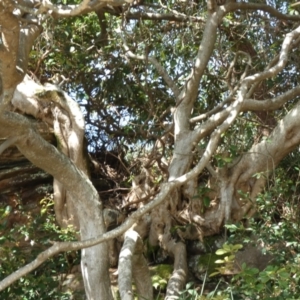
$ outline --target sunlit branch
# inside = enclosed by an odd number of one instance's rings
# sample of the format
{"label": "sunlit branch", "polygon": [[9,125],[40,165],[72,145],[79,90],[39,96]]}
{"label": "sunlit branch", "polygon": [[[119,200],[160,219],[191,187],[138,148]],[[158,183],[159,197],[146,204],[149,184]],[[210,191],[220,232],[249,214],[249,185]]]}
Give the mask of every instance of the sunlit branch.
{"label": "sunlit branch", "polygon": [[243,104],[242,111],[270,111],[275,110],[281,107],[286,103],[291,100],[295,99],[296,97],[300,96],[300,86],[298,86],[293,89],[290,90],[285,93],[274,98],[267,99],[265,100],[245,99],[244,103]]}
{"label": "sunlit branch", "polygon": [[167,72],[159,62],[155,58],[151,56],[141,55],[137,55],[132,52],[127,45],[125,39],[120,33],[119,37],[120,36],[123,42],[123,47],[125,51],[125,55],[130,58],[144,61],[148,61],[152,63],[158,72],[162,77],[165,81],[170,89],[171,89],[173,93],[176,98],[179,96],[180,92],[177,86],[173,80],[171,78]]}
{"label": "sunlit branch", "polygon": [[258,82],[276,75],[284,68],[288,60],[288,54],[292,46],[293,41],[300,35],[300,26],[294,30],[286,35],[286,36],[282,44],[282,48],[280,52],[278,62],[272,67],[262,72],[249,76],[248,77],[244,79],[244,83],[248,85]]}
{"label": "sunlit branch", "polygon": [[162,20],[171,21],[184,22],[188,21],[195,22],[205,22],[205,19],[201,17],[194,16],[180,15],[169,13],[164,14],[164,13],[141,12],[140,12],[130,12],[126,14],[126,17],[133,20],[138,20],[142,19],[147,20]]}
{"label": "sunlit branch", "polygon": [[270,13],[273,16],[279,19],[284,20],[288,20],[299,21],[300,19],[300,15],[289,15],[281,13],[277,10],[271,6],[266,4],[254,3],[237,2],[233,3],[229,3],[223,6],[220,6],[220,9],[224,11],[226,13],[232,12],[238,10],[254,10],[258,11],[259,10]]}
{"label": "sunlit branch", "polygon": [[98,1],[83,0],[80,4],[76,5],[54,5],[51,1],[47,0],[42,0],[38,8],[34,8],[26,5],[19,4],[15,4],[15,7],[20,9],[21,11],[29,13],[33,15],[39,15],[45,13],[51,15],[55,17],[69,17],[78,15],[92,11],[108,5],[115,6],[121,6],[127,3],[131,3],[131,0],[106,0],[101,1],[97,0]]}

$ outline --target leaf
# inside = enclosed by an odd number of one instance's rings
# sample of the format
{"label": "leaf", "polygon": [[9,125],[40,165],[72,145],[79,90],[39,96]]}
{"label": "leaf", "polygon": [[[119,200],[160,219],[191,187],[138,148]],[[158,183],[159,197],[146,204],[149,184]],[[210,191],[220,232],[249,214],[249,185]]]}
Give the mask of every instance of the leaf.
{"label": "leaf", "polygon": [[227,224],[224,226],[228,229],[233,231],[233,232],[237,230],[239,228],[234,224]]}
{"label": "leaf", "polygon": [[218,249],[215,253],[218,255],[223,255],[227,253],[228,253],[228,251],[224,249]]}
{"label": "leaf", "polygon": [[0,237],[0,244],[4,244],[6,242],[7,238],[5,236],[1,236],[3,237]]}
{"label": "leaf", "polygon": [[227,260],[231,262],[234,261],[235,257],[235,255],[231,255],[225,258],[229,259]]}
{"label": "leaf", "polygon": [[190,289],[194,284],[193,282],[190,282],[186,284],[186,289]]}
{"label": "leaf", "polygon": [[232,249],[235,250],[239,250],[243,248],[243,245],[241,244],[237,244],[233,245]]}
{"label": "leaf", "polygon": [[224,162],[228,163],[232,162],[232,158],[228,157],[224,157],[223,160]]}
{"label": "leaf", "polygon": [[217,264],[221,264],[226,262],[223,260],[216,260],[215,263]]}
{"label": "leaf", "polygon": [[255,268],[248,268],[246,271],[247,275],[254,275],[259,273],[259,269]]}
{"label": "leaf", "polygon": [[271,279],[268,277],[262,277],[261,275],[260,280],[262,283],[266,283]]}
{"label": "leaf", "polygon": [[214,277],[212,276],[220,275],[220,273],[218,272],[214,272],[210,274],[209,277]]}
{"label": "leaf", "polygon": [[224,244],[223,247],[223,249],[227,251],[227,252],[231,252],[232,250],[232,245],[230,244]]}
{"label": "leaf", "polygon": [[203,203],[205,207],[209,207],[210,205],[210,201],[211,201],[209,197],[205,196],[207,197],[203,197]]}
{"label": "leaf", "polygon": [[159,285],[160,284],[156,282],[152,284],[155,289],[158,289]]}
{"label": "leaf", "polygon": [[290,274],[286,272],[281,272],[280,271],[279,276],[284,279],[289,279],[290,278]]}
{"label": "leaf", "polygon": [[45,207],[44,206],[41,210],[41,215],[45,214],[47,212],[47,208]]}

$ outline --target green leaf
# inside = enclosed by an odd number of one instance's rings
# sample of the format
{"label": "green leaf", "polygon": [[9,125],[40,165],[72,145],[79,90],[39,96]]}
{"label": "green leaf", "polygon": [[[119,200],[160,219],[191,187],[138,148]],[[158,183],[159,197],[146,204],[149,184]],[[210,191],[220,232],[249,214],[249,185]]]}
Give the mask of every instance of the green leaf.
{"label": "green leaf", "polygon": [[289,273],[285,272],[281,272],[280,271],[279,276],[284,279],[289,279],[291,275]]}
{"label": "green leaf", "polygon": [[223,160],[224,162],[228,163],[232,162],[232,158],[228,157],[224,157]]}
{"label": "green leaf", "polygon": [[260,276],[260,280],[262,283],[266,283],[271,279],[269,277],[265,276]]}
{"label": "green leaf", "polygon": [[193,282],[190,282],[186,284],[186,289],[190,289],[194,284]]}
{"label": "green leaf", "polygon": [[247,274],[248,275],[254,275],[259,273],[259,269],[255,268],[249,268],[245,271]]}
{"label": "green leaf", "polygon": [[214,277],[212,276],[220,275],[220,273],[218,272],[214,272],[210,274],[209,277]]}
{"label": "green leaf", "polygon": [[232,249],[235,250],[239,250],[243,248],[243,245],[241,244],[236,244],[232,246]]}
{"label": "green leaf", "polygon": [[158,289],[159,285],[159,284],[160,283],[156,282],[152,284],[155,289]]}
{"label": "green leaf", "polygon": [[227,253],[228,253],[228,251],[224,249],[218,249],[215,253],[218,255],[223,255]]}
{"label": "green leaf", "polygon": [[210,201],[211,201],[209,197],[205,196],[204,198],[203,196],[203,203],[205,207],[209,207],[210,205]]}
{"label": "green leaf", "polygon": [[231,252],[232,250],[232,245],[230,244],[224,244],[223,247],[223,249],[227,251],[227,252]]}
{"label": "green leaf", "polygon": [[41,215],[45,214],[47,212],[47,208],[45,207],[44,206],[41,210]]}
{"label": "green leaf", "polygon": [[234,261],[235,257],[235,255],[231,255],[225,258],[229,259],[227,260],[231,262]]}

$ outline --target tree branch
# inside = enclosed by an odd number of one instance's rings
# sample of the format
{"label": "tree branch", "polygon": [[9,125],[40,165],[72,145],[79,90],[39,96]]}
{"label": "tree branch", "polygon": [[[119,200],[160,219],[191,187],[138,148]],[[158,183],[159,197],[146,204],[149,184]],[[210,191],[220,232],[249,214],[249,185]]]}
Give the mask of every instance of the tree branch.
{"label": "tree branch", "polygon": [[254,3],[236,2],[234,3],[232,2],[220,7],[220,10],[223,10],[226,14],[240,9],[241,10],[261,10],[269,13],[273,16],[281,20],[285,20],[298,21],[300,20],[300,15],[289,15],[281,13],[277,10],[271,6],[266,4]]}
{"label": "tree branch", "polygon": [[275,110],[281,107],[287,102],[294,99],[298,96],[300,96],[300,86],[298,86],[286,92],[285,93],[274,98],[264,100],[246,99],[243,104],[242,109],[242,111],[270,111]]}
{"label": "tree branch", "polygon": [[20,31],[19,22],[16,16],[15,17],[12,13],[13,8],[12,3],[6,0],[0,3],[0,9],[1,15],[0,19],[1,37],[2,43],[0,46],[0,63],[1,61],[0,69],[2,81],[2,86],[3,90],[9,90],[14,89],[17,84],[22,81],[22,75],[17,69],[17,65],[19,45],[19,39]]}
{"label": "tree branch", "polygon": [[177,15],[170,13],[158,13],[139,11],[141,12],[130,12],[125,16],[129,19],[134,20],[141,20],[139,19],[148,20],[162,20],[171,21],[182,22],[186,21],[199,22],[205,22],[205,19],[201,17],[182,15]]}
{"label": "tree branch", "polygon": [[205,27],[202,40],[197,54],[195,62],[189,77],[188,78],[177,99],[176,108],[174,115],[175,125],[175,139],[180,133],[185,134],[190,131],[189,130],[190,125],[189,120],[193,104],[197,98],[199,85],[203,74],[215,45],[217,30],[218,25],[224,14],[222,13],[213,12],[209,14]]}
{"label": "tree branch", "polygon": [[120,36],[123,42],[123,47],[125,51],[125,54],[127,57],[139,60],[147,61],[147,60],[152,63],[158,72],[162,77],[165,81],[170,89],[171,89],[173,93],[176,98],[178,97],[180,92],[177,86],[173,80],[171,78],[163,67],[155,58],[151,56],[141,55],[137,55],[132,52],[127,45],[127,44],[123,36],[120,33]]}
{"label": "tree branch", "polygon": [[130,230],[125,233],[124,242],[119,256],[118,275],[119,273],[118,282],[120,294],[122,300],[130,300],[134,299],[132,288],[132,275],[134,277],[137,289],[138,299],[149,299],[149,300],[153,299],[153,292],[151,280],[146,260],[143,256],[143,244],[141,239],[137,232],[133,230]]}

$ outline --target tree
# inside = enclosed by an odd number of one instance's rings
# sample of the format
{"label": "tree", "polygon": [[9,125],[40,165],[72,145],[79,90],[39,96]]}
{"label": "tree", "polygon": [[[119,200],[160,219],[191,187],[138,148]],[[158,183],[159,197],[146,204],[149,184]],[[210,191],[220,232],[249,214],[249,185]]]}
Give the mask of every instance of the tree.
{"label": "tree", "polygon": [[[252,216],[255,211],[255,199],[280,161],[298,146],[300,141],[299,124],[298,49],[300,29],[296,23],[300,18],[294,5],[292,9],[286,1],[272,1],[268,4],[236,2],[221,3],[210,0],[206,4],[198,1],[155,3],[151,1],[127,3],[120,1],[105,2],[97,1],[70,4],[33,1],[6,1],[0,1],[1,23],[1,94],[0,137],[8,139],[1,145],[0,153],[13,143],[32,163],[54,176],[55,210],[57,221],[61,226],[74,225],[80,232],[80,242],[57,243],[32,263],[3,280],[0,285],[3,289],[51,256],[61,251],[82,249],[82,270],[87,299],[111,299],[108,271],[108,241],[126,232],[123,249],[140,252],[140,240],[135,231],[143,238],[148,236],[150,245],[158,245],[174,258],[174,270],[168,284],[166,299],[170,299],[183,288],[187,275],[186,248],[183,240],[201,238],[220,232],[225,224]],[[103,218],[103,205],[95,188],[89,179],[87,155],[84,149],[84,120],[79,106],[61,88],[80,98],[86,110],[87,134],[92,151],[102,148],[126,150],[126,159],[133,164],[127,171],[133,178],[131,191],[122,205],[138,209],[117,228],[107,232]],[[124,299],[129,299],[130,281],[124,281],[124,263],[131,263],[132,255],[126,256],[121,250],[119,266],[120,292]],[[36,129],[37,120],[52,126],[58,147],[50,146]],[[138,289],[143,297],[152,298],[145,263],[138,257],[143,276],[134,276],[137,282],[141,279],[148,284],[146,290]],[[52,80],[55,84],[40,84]],[[240,198],[240,190],[246,197]]]}

